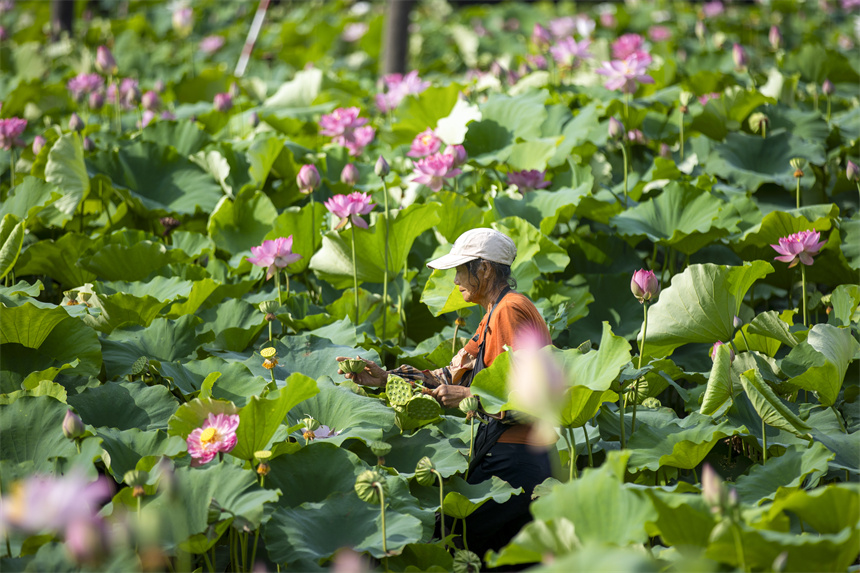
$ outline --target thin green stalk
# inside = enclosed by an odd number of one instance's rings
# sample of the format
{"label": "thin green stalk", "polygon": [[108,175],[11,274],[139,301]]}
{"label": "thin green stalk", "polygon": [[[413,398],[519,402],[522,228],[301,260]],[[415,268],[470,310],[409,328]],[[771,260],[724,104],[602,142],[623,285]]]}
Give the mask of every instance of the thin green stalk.
{"label": "thin green stalk", "polygon": [[623,187],[625,202],[625,208],[628,203],[628,163],[627,144],[626,139],[622,143],[621,147],[623,155]]}
{"label": "thin green stalk", "polygon": [[315,227],[315,210],[313,190],[309,195],[311,211],[311,218],[312,222],[311,229],[311,239],[312,249],[311,256],[313,255],[316,249],[315,244],[315,236],[317,231]]}
{"label": "thin green stalk", "polygon": [[799,209],[800,207],[800,177],[796,177],[796,208]]}
{"label": "thin green stalk", "polygon": [[244,572],[249,570],[246,566],[247,558],[248,532],[243,532],[239,534],[241,550],[241,568]]}
{"label": "thin green stalk", "polygon": [[445,536],[445,525],[444,502],[444,494],[443,479],[440,473],[436,470],[432,470],[436,475],[438,479],[440,494],[440,519],[441,517],[440,526],[441,537],[444,541]]}
{"label": "thin green stalk", "polygon": [[142,496],[138,495],[137,498],[137,525],[138,529],[135,536],[135,553],[137,553],[139,548],[139,541],[140,533],[142,529],[142,519],[141,514]]}
{"label": "thin green stalk", "polygon": [[847,431],[837,410],[834,403],[834,405],[830,405],[836,417],[838,423],[842,432],[847,434]]}
{"label": "thin green stalk", "polygon": [[747,570],[745,563],[741,537],[740,536],[737,525],[733,524],[732,529],[735,545],[740,566],[742,571],[746,572]]}
{"label": "thin green stalk", "polygon": [[700,484],[699,479],[695,468],[694,466],[691,470],[693,474],[694,478],[694,483],[698,484],[699,482]]}
{"label": "thin green stalk", "polygon": [[389,219],[388,192],[387,185],[384,178],[382,180],[384,195],[384,238],[385,242],[384,257],[384,275],[383,290],[382,313],[382,340],[384,341],[386,337],[386,321],[387,311],[388,289],[388,271],[389,249]]}
{"label": "thin green stalk", "polygon": [[805,265],[801,262],[802,291],[802,299],[803,321],[804,327],[806,327],[808,323],[807,320],[807,298]]}
{"label": "thin green stalk", "polygon": [[355,225],[351,223],[352,241],[352,251],[353,267],[354,289],[355,313],[355,324],[357,328],[359,320],[359,297],[357,275],[357,263],[355,245]]}
{"label": "thin green stalk", "polygon": [[10,189],[15,186],[15,151],[14,146],[10,151]]}
{"label": "thin green stalk", "polygon": [[577,478],[576,463],[577,456],[576,455],[576,446],[575,437],[572,428],[566,428],[566,432],[569,436],[568,444],[570,449],[570,467],[569,482]]}
{"label": "thin green stalk", "polygon": [[[639,356],[637,369],[641,369],[646,340],[648,319],[648,303],[643,301],[643,310],[644,318],[643,322],[642,341],[639,351]],[[638,379],[634,386],[634,396],[633,405],[632,422],[631,435],[635,431],[638,396]]]}
{"label": "thin green stalk", "polygon": [[588,436],[586,425],[583,425],[582,427],[584,434],[585,442],[588,455],[589,467],[593,468],[594,466],[593,461],[592,450]]}
{"label": "thin green stalk", "polygon": [[768,448],[767,444],[766,425],[764,419],[762,419],[763,449],[763,457],[762,464],[764,465],[767,460],[767,453]]}
{"label": "thin green stalk", "polygon": [[282,300],[280,284],[280,275],[279,271],[274,273],[275,282],[275,286],[278,297],[278,302],[280,307],[282,304]]}
{"label": "thin green stalk", "polygon": [[386,536],[385,513],[385,501],[383,488],[378,482],[375,486],[379,492],[380,498],[381,517],[382,537],[382,547],[383,551],[386,555],[386,563],[385,567],[388,571],[387,562],[387,547]]}
{"label": "thin green stalk", "polygon": [[207,552],[203,552],[203,556],[207,566],[207,568],[210,573],[214,573],[214,567],[212,563]]}
{"label": "thin green stalk", "polygon": [[284,274],[285,286],[286,295],[288,298],[290,291],[290,283],[289,276],[286,270],[284,270]]}
{"label": "thin green stalk", "polygon": [[473,450],[474,438],[474,416],[470,420],[470,442],[468,458],[467,463],[467,469],[464,476],[464,479],[468,480],[468,473],[471,462]]}
{"label": "thin green stalk", "polygon": [[830,96],[827,96],[826,117],[826,122],[830,124],[831,116],[831,100]]}
{"label": "thin green stalk", "polygon": [[113,82],[115,86],[114,111],[115,111],[116,129],[117,135],[121,135],[122,130],[121,119],[120,96],[120,84],[119,79],[112,76],[110,76],[108,84],[110,86]]}
{"label": "thin green stalk", "polygon": [[463,540],[464,550],[469,551],[467,540],[467,538],[466,519],[464,517],[462,521],[463,527]]}
{"label": "thin green stalk", "polygon": [[259,536],[262,525],[255,531],[253,547],[251,555],[251,559],[249,565],[253,571],[255,562]]}
{"label": "thin green stalk", "polygon": [[684,156],[684,115],[683,111],[680,115],[679,127],[680,129],[680,158],[683,162]]}
{"label": "thin green stalk", "polygon": [[626,431],[625,424],[625,398],[620,396],[619,401],[619,412],[621,425],[620,430],[620,448],[625,450],[626,444],[626,440],[625,435]]}
{"label": "thin green stalk", "polygon": [[272,322],[270,321],[268,321],[268,332],[269,342],[272,342]]}
{"label": "thin green stalk", "polygon": [[452,354],[456,355],[457,351],[457,336],[459,328],[459,324],[455,321],[455,325],[453,338],[452,343]]}

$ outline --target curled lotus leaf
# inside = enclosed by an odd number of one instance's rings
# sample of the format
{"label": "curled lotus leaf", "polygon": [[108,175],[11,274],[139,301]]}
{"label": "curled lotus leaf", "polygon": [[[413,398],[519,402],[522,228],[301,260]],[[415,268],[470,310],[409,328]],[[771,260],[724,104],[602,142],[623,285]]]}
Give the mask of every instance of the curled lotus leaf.
{"label": "curled lotus leaf", "polygon": [[363,472],[357,477],[354,488],[359,498],[367,503],[376,504],[380,504],[380,488],[386,497],[388,493],[388,487],[385,475],[379,471],[370,469]]}
{"label": "curled lotus leaf", "polygon": [[364,371],[366,364],[363,360],[359,359],[348,359],[339,362],[338,366],[341,371],[345,373],[358,373]]}

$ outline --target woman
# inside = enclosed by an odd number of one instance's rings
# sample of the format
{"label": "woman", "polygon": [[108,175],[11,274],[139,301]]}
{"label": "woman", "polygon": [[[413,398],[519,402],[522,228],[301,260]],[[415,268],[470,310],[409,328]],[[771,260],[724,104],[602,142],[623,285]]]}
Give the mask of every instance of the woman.
{"label": "woman", "polygon": [[[479,228],[464,232],[455,242],[450,253],[428,263],[428,267],[435,269],[458,269],[454,280],[465,301],[481,305],[486,311],[475,335],[454,358],[449,366],[431,371],[422,371],[407,365],[388,372],[369,360],[364,372],[344,375],[363,385],[384,387],[389,373],[411,380],[420,380],[426,388],[433,388],[432,395],[446,408],[457,408],[462,400],[472,395],[469,387],[478,371],[490,366],[506,345],[516,349],[519,338],[527,336],[532,344],[536,337],[542,347],[551,343],[550,335],[541,314],[527,297],[514,291],[516,283],[511,277],[511,266],[516,256],[516,246],[509,237],[493,229]],[[485,413],[481,416],[490,423],[480,425],[468,476],[468,483],[480,483],[494,475],[510,483],[514,488],[522,487],[525,492],[500,505],[490,500],[467,519],[468,547],[482,558],[488,549],[500,550],[531,518],[528,509],[533,488],[551,475],[547,444],[537,442],[530,424],[518,423],[509,415],[490,416]]]}

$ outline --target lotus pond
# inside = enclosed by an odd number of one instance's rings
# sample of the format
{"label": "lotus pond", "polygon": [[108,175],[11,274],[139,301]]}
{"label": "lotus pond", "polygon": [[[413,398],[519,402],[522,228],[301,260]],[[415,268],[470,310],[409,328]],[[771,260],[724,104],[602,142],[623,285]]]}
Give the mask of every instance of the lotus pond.
{"label": "lotus pond", "polygon": [[[0,10],[0,527],[3,571],[355,571],[475,571],[481,565],[542,571],[857,571],[860,551],[860,183],[860,5],[854,0],[757,2],[506,3],[457,7],[440,0],[419,1],[410,15],[408,75],[379,75],[385,3],[284,1],[270,5],[249,59],[236,70],[257,9],[255,2],[76,2],[73,32],[52,38],[50,3],[1,0]],[[431,369],[446,365],[477,327],[482,309],[464,303],[450,272],[426,269],[466,229],[489,226],[509,235],[519,248],[512,275],[547,320],[554,347],[506,352],[476,378],[472,388],[487,413],[514,409],[541,419],[540,430],[556,436],[556,475],[534,491],[532,521],[502,550],[477,557],[433,536],[437,513],[463,520],[484,503],[525,495],[497,477],[476,485],[465,482],[474,419],[393,378],[382,391],[357,386],[338,373],[337,356]]]}

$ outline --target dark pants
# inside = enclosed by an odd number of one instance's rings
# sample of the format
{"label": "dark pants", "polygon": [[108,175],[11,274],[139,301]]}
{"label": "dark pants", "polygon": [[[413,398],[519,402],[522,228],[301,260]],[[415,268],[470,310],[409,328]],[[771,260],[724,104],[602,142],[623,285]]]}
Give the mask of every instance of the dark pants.
{"label": "dark pants", "polygon": [[529,509],[533,488],[552,475],[548,451],[521,444],[495,443],[468,477],[468,483],[476,484],[495,476],[506,481],[514,488],[522,487],[524,491],[501,504],[491,500],[485,503],[466,519],[466,531],[469,550],[474,552],[483,559],[487,551],[491,549],[497,551],[509,543],[514,536],[532,519]]}

